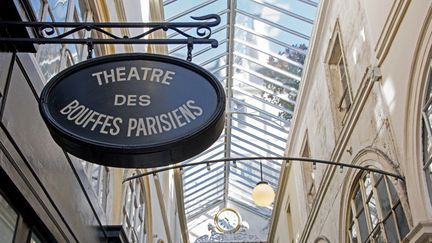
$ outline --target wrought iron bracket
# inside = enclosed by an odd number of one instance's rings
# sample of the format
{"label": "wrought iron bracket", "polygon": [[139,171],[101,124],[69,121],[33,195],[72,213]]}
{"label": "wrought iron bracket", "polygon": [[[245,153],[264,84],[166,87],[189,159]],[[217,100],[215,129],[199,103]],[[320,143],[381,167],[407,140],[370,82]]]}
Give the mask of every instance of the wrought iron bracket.
{"label": "wrought iron bracket", "polygon": [[[218,45],[217,39],[210,39],[212,32],[211,28],[220,24],[221,18],[217,13],[198,17],[190,17],[197,22],[158,22],[140,23],[136,22],[120,23],[115,22],[97,23],[84,22],[80,23],[72,22],[29,22],[7,21],[0,21],[0,28],[32,28],[35,36],[31,38],[17,37],[0,37],[0,44],[7,44],[11,45],[22,44],[83,44],[89,46],[89,56],[91,56],[91,49],[93,49],[93,45],[102,44],[153,44],[157,45],[162,44],[166,45],[173,44],[186,44],[188,47],[188,60],[192,58],[192,53],[193,45],[198,44],[209,44],[215,49]],[[146,38],[151,34],[159,30],[166,31],[171,30],[176,32],[185,38],[171,39],[156,39]],[[123,29],[125,28],[143,29],[143,33],[133,36],[119,36],[110,32],[109,29]],[[99,34],[93,35],[98,38],[76,38],[79,31],[95,32]],[[190,33],[190,29],[196,29],[194,35]]]}
{"label": "wrought iron bracket", "polygon": [[185,164],[164,167],[144,173],[132,176],[124,179],[123,183],[146,176],[169,170],[176,169],[181,169],[186,167],[190,167],[205,164],[210,165],[210,164],[226,162],[247,161],[276,160],[280,160],[292,162],[299,162],[312,163],[314,169],[317,163],[320,164],[324,164],[328,165],[339,166],[341,170],[345,167],[355,169],[362,171],[374,172],[383,175],[392,177],[397,180],[406,181],[403,175],[397,174],[374,168],[346,163],[311,158],[301,157],[243,157],[241,158],[228,158],[196,162]]}

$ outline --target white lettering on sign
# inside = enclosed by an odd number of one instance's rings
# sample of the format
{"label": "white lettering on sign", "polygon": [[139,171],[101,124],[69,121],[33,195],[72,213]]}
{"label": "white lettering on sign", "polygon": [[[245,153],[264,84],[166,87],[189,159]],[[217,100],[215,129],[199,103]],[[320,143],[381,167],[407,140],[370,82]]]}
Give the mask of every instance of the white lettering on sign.
{"label": "white lettering on sign", "polygon": [[[127,118],[117,117],[95,111],[81,104],[76,100],[74,100],[60,110],[60,114],[64,115],[67,120],[71,121],[76,125],[88,130],[114,136],[118,135],[128,137],[150,136],[163,133],[186,126],[203,114],[203,109],[193,100],[189,100],[172,110],[167,112],[152,116],[142,117],[129,117]],[[121,66],[104,70],[92,73],[91,76],[96,78],[98,86],[106,85],[112,83],[131,81],[146,81],[169,85],[175,74],[175,72],[159,68],[141,67],[130,67]],[[114,94],[114,99],[113,103],[114,107],[118,106],[137,107],[146,107],[151,105],[151,96],[144,94]],[[124,120],[128,122],[122,126]]]}
{"label": "white lettering on sign", "polygon": [[127,137],[137,136],[146,136],[168,132],[174,129],[185,126],[203,114],[202,108],[196,105],[194,100],[188,100],[188,101],[172,111],[154,116],[139,118],[129,118],[128,125]]}
{"label": "white lettering on sign", "polygon": [[92,73],[91,76],[96,78],[98,85],[100,86],[111,83],[136,80],[134,81],[146,81],[170,85],[170,82],[175,74],[175,72],[159,68],[139,67],[126,67],[118,67],[111,69],[101,71]]}
{"label": "white lettering on sign", "polygon": [[85,128],[89,125],[91,131],[93,131],[97,128],[100,133],[105,134],[115,135],[119,134],[120,130],[120,125],[124,121],[119,117],[115,117],[100,113],[90,109],[84,106],[79,104],[78,100],[74,100],[71,102],[62,109],[60,111],[61,114],[66,116],[67,119],[74,122],[75,125]]}
{"label": "white lettering on sign", "polygon": [[[119,134],[128,137],[150,136],[152,135],[161,134],[187,125],[202,115],[203,115],[203,109],[193,100],[187,100],[185,103],[173,110],[168,112],[153,116],[134,118],[129,118],[127,124],[127,131],[123,134],[120,126],[123,122],[122,117],[116,117],[101,113],[93,110],[80,104],[77,100],[74,100],[60,110],[60,114],[65,115],[67,120],[72,121],[75,125],[104,134],[115,136]],[[115,104],[122,105],[128,105],[132,104],[136,105],[140,105],[140,100],[137,95],[116,95]]]}
{"label": "white lettering on sign", "polygon": [[116,94],[114,98],[114,106],[121,106],[125,105],[130,106],[137,106],[137,105],[145,107],[145,106],[149,106],[151,103],[151,97],[148,95],[126,95]]}

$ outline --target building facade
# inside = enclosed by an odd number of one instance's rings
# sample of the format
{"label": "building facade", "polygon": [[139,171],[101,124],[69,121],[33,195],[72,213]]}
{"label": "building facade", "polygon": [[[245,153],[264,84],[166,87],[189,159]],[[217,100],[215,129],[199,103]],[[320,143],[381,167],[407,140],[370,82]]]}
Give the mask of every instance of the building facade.
{"label": "building facade", "polygon": [[[225,86],[229,99],[225,132],[210,150],[192,159],[206,160],[229,157],[276,156],[284,152],[287,134],[286,156],[316,158],[381,170],[401,176],[404,180],[364,170],[306,162],[247,161],[234,164],[205,165],[163,172],[123,183],[124,178],[148,171],[105,167],[84,161],[62,150],[52,139],[39,113],[38,102],[42,88],[56,73],[87,58],[117,53],[134,52],[162,53],[184,58],[187,53],[182,46],[120,45],[99,45],[90,53],[86,45],[61,44],[43,45],[0,44],[0,242],[212,242],[217,241],[290,243],[299,242],[432,242],[432,3],[428,0],[323,0],[318,3],[311,0],[281,1],[244,0],[230,1],[208,0],[198,4],[192,1],[158,0],[56,0],[7,0],[0,7],[0,21],[117,22],[188,21],[190,16],[217,12],[222,17],[222,24],[214,33],[222,48],[198,47],[193,54],[194,61],[212,72]],[[264,164],[264,174],[271,185],[278,188],[275,203],[267,208],[258,208],[249,195],[261,173],[260,164]],[[235,208],[244,218],[238,234],[226,233],[214,227],[215,215],[226,207]],[[33,37],[35,30],[22,28],[0,28],[0,37]],[[132,29],[107,30],[118,36],[133,36],[142,32]],[[74,34],[76,38],[103,37],[100,33],[79,31]],[[167,36],[157,31],[148,38],[175,38],[180,33],[170,30]],[[300,33],[313,28],[313,34],[309,43],[309,33]],[[287,22],[304,21],[292,28]],[[53,29],[55,34],[64,33],[68,29]]]}
{"label": "building facade", "polygon": [[403,176],[404,180],[360,170],[319,164],[290,162],[283,168],[269,236],[271,242],[430,242],[432,238],[432,218],[430,150],[431,138],[430,116],[432,38],[432,3],[428,1],[389,1],[362,1],[322,0],[319,6],[313,38],[308,58],[286,153],[290,156],[300,156],[334,161],[378,169]]}
{"label": "building facade", "polygon": [[[67,67],[87,59],[89,53],[86,45],[64,44],[34,45],[18,45],[1,44],[0,49],[1,116],[0,169],[0,242],[34,242],[182,242],[176,205],[173,176],[171,172],[161,173],[157,176],[122,183],[125,178],[146,171],[111,168],[87,162],[77,158],[61,149],[52,139],[39,113],[38,103],[41,90],[51,77]],[[84,22],[143,22],[164,20],[161,1],[92,1],[70,0],[57,1],[45,0],[3,1],[0,8],[0,21]],[[129,45],[95,45],[90,55],[94,57],[125,52],[165,52],[165,48],[146,45],[135,46]],[[32,37],[36,35],[33,29],[1,29],[0,37]],[[79,31],[74,34],[74,38],[104,37],[98,32]],[[134,35],[134,30],[120,29],[107,30],[119,36]],[[54,29],[54,35],[62,34],[69,29]],[[160,38],[161,33],[154,33],[152,37]]]}

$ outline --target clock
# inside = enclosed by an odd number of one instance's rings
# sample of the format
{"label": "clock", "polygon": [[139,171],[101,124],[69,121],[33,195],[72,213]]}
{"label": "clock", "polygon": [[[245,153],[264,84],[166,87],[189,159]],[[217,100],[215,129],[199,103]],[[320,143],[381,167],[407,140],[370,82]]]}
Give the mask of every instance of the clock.
{"label": "clock", "polygon": [[235,209],[229,208],[223,208],[215,215],[214,220],[215,225],[218,230],[224,233],[233,233],[239,230],[241,225],[241,219],[240,215]]}

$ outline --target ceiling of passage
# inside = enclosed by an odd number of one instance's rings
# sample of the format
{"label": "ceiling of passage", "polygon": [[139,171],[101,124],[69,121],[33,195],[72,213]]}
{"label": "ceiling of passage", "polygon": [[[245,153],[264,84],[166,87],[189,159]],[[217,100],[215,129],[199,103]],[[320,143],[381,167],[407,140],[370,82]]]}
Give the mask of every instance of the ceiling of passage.
{"label": "ceiling of passage", "polygon": [[[221,16],[221,24],[213,29],[211,38],[219,40],[219,47],[215,48],[204,45],[195,45],[193,51],[193,62],[207,69],[220,81],[225,88],[227,99],[227,111],[225,128],[220,138],[206,151],[185,163],[215,159],[239,157],[274,156],[283,156],[295,104],[316,12],[317,0],[164,0],[165,19],[170,22],[191,22],[190,16],[201,16],[215,13]],[[205,165],[185,168],[182,173],[185,211],[188,223],[208,211],[216,205],[221,204],[233,203],[263,218],[269,222],[273,207],[259,207],[254,204],[250,196],[253,188],[260,179],[260,162],[262,162],[264,179],[277,191],[281,161],[265,160],[261,161],[242,161],[235,163],[224,163],[214,164],[209,168]],[[186,59],[187,49],[184,45],[169,45],[169,55]],[[183,38],[171,30],[168,34],[168,38]],[[196,36],[195,30],[184,29],[188,34]]]}

